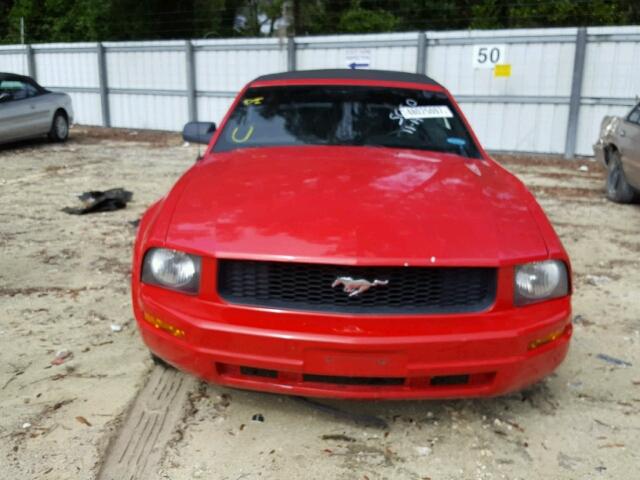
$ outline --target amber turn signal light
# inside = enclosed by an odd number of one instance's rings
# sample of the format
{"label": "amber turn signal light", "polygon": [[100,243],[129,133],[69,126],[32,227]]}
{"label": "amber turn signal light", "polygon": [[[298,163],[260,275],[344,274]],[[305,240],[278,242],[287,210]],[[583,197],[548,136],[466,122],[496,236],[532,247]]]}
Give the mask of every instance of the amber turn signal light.
{"label": "amber turn signal light", "polygon": [[167,322],[156,317],[145,311],[144,315],[144,319],[149,323],[155,327],[168,333],[176,337],[181,338],[185,336],[185,332],[183,330],[176,327]]}
{"label": "amber turn signal light", "polygon": [[561,337],[570,326],[568,326],[561,330],[555,331],[541,338],[531,341],[528,346],[528,350],[533,350],[548,343],[552,342],[556,340]]}

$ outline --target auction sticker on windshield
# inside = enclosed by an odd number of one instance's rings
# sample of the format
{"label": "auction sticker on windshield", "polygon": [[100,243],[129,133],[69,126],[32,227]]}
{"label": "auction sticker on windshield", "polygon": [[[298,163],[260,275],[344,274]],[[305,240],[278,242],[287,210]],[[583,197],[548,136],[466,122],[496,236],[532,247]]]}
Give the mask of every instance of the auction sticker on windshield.
{"label": "auction sticker on windshield", "polygon": [[439,106],[404,106],[399,108],[401,115],[406,119],[418,119],[441,118],[452,118],[453,114],[447,105],[441,105]]}

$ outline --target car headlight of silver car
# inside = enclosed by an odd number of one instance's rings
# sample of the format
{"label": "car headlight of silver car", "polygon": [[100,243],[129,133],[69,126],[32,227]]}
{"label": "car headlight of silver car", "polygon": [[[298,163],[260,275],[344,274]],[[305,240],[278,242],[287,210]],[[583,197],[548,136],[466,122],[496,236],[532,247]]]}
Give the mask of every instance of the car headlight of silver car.
{"label": "car headlight of silver car", "polygon": [[188,293],[198,293],[199,289],[200,279],[201,261],[200,257],[175,250],[160,248],[152,248],[147,251],[143,260],[142,275],[142,282]]}
{"label": "car headlight of silver car", "polygon": [[515,305],[522,305],[555,298],[567,295],[569,288],[568,275],[566,266],[563,261],[555,260],[546,260],[548,261],[535,262],[517,266],[515,270]]}

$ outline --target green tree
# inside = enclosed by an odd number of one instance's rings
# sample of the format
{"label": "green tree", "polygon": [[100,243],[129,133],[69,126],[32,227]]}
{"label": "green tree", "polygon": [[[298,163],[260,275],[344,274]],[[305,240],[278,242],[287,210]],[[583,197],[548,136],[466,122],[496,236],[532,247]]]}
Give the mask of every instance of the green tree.
{"label": "green tree", "polygon": [[[217,37],[233,35],[233,23],[238,9],[244,3],[239,0],[146,0],[142,2],[133,2],[129,0],[15,0],[7,5],[8,13],[2,16],[6,23],[3,31],[3,24],[0,20],[0,37],[6,42],[19,43],[20,17],[25,19],[28,42],[93,41],[100,40],[124,40],[170,38]],[[0,4],[1,13],[3,4]]]}
{"label": "green tree", "polygon": [[9,43],[20,43],[20,19],[24,17],[27,28],[26,39],[27,42],[46,37],[46,33],[43,27],[43,22],[45,18],[44,5],[44,0],[16,0],[9,12],[8,19],[7,36],[6,38]]}
{"label": "green tree", "polygon": [[399,21],[397,17],[391,13],[387,11],[379,9],[369,9],[362,7],[360,1],[356,0],[352,2],[350,8],[341,15],[338,24],[339,32],[350,33],[388,32],[394,31]]}
{"label": "green tree", "polygon": [[9,20],[8,16],[12,5],[12,2],[8,0],[0,0],[0,42],[7,37],[8,34]]}
{"label": "green tree", "polygon": [[606,25],[623,24],[637,21],[640,8],[633,2],[626,0],[619,1],[605,0],[564,0],[529,2],[514,2],[507,0],[482,0],[471,7],[471,17],[470,28],[486,29],[497,28],[548,27]]}
{"label": "green tree", "polygon": [[[109,34],[109,3],[101,0],[45,0],[45,18],[42,32],[49,38],[54,38],[58,41],[68,42],[87,41],[94,41],[103,38]],[[39,40],[46,41],[46,37]]]}
{"label": "green tree", "polygon": [[240,34],[253,37],[262,36],[265,26],[267,31],[267,35],[271,36],[275,34],[275,26],[278,19],[282,18],[285,0],[247,0],[242,8],[238,9],[239,14],[243,17],[244,23],[238,30]]}
{"label": "green tree", "polygon": [[546,25],[561,26],[589,26],[593,24],[602,25],[609,25],[618,23],[622,17],[615,2],[603,0],[591,0],[587,6],[584,2],[577,2],[570,0],[558,0],[553,3],[541,3],[537,5],[515,5],[509,9],[509,27],[537,27]]}
{"label": "green tree", "polygon": [[96,40],[108,36],[110,32],[110,27],[108,14],[110,2],[101,0],[15,0],[7,18],[8,22],[7,34],[4,38],[12,43],[20,42],[20,19],[24,17],[27,42],[67,42]]}
{"label": "green tree", "polygon": [[209,38],[219,37],[276,35],[276,26],[286,10],[294,19],[295,35],[484,28],[544,27],[600,25],[627,25],[640,23],[640,0],[437,0],[135,0],[0,0],[0,43],[16,43],[20,42],[20,18],[25,19],[27,42],[39,42]]}

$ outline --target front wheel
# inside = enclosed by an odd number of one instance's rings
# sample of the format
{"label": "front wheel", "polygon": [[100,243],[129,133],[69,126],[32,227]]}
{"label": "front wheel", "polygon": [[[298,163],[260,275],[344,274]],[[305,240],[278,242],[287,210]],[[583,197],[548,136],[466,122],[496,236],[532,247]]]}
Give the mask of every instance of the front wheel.
{"label": "front wheel", "polygon": [[622,166],[620,155],[616,150],[609,153],[609,158],[606,185],[607,197],[608,199],[617,203],[630,203],[635,198],[635,191],[627,181]]}
{"label": "front wheel", "polygon": [[174,367],[161,358],[156,355],[150,352],[152,360],[155,365],[160,366],[166,369],[174,369]]}
{"label": "front wheel", "polygon": [[52,141],[59,142],[63,142],[67,140],[69,133],[69,127],[68,120],[65,114],[61,112],[57,112],[54,117],[49,135],[49,137]]}

